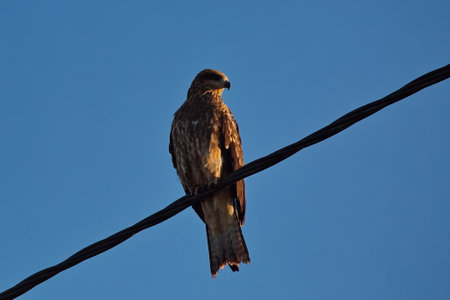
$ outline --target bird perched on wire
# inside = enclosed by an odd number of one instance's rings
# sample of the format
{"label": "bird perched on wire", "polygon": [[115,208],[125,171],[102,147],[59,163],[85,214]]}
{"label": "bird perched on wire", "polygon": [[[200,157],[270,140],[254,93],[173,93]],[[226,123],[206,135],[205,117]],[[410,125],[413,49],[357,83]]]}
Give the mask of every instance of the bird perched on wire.
{"label": "bird perched on wire", "polygon": [[[187,194],[195,194],[203,187],[214,184],[222,177],[243,166],[243,154],[238,126],[233,115],[228,107],[222,102],[222,94],[225,88],[230,89],[230,83],[226,75],[217,70],[205,69],[195,77],[187,93],[187,99],[175,113],[170,134],[169,152],[171,153],[173,165]],[[241,262],[246,263],[250,262],[248,251],[241,230],[245,216],[245,192],[244,179],[205,198],[200,203],[193,206],[194,210],[205,223],[208,243],[211,274],[213,278],[227,263],[233,271],[238,271]]]}

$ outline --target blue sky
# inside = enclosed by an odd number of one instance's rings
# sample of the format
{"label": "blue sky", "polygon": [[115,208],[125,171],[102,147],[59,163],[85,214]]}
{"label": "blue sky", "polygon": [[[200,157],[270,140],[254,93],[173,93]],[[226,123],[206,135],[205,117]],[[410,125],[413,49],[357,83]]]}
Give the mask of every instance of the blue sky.
{"label": "blue sky", "polygon": [[[0,2],[0,288],[1,292],[37,271],[60,262],[82,248],[132,224],[169,204],[184,194],[168,154],[169,131],[174,111],[182,104],[193,77],[204,68],[218,68],[229,77],[233,87],[223,95],[239,123],[246,163],[306,136],[356,107],[385,96],[418,76],[450,62],[450,1],[191,1],[4,1]],[[25,294],[21,299],[229,299],[233,297],[252,299],[450,299],[450,101],[450,84],[446,80],[384,110],[328,140],[303,151],[276,166],[246,179],[247,213],[243,229],[252,261],[235,274],[224,268],[215,280],[210,277],[205,228],[190,208],[166,222],[141,233],[113,249],[61,273]]]}

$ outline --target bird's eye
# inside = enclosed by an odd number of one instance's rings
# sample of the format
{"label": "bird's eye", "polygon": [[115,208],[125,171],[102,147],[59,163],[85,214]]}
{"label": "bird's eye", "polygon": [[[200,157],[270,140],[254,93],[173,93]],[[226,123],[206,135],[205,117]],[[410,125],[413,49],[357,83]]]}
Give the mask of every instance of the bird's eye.
{"label": "bird's eye", "polygon": [[214,73],[204,73],[206,74],[202,74],[199,79],[202,80],[220,81],[223,79],[221,75]]}

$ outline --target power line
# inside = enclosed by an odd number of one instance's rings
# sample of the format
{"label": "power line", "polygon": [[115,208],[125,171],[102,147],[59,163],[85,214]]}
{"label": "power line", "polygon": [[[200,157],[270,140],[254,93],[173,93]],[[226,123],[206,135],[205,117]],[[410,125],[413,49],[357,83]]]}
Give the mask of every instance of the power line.
{"label": "power line", "polygon": [[222,188],[268,168],[278,163],[305,148],[320,142],[344,130],[359,121],[394,103],[399,101],[425,88],[447,79],[450,77],[450,64],[430,72],[416,79],[394,92],[379,100],[367,104],[348,113],[325,127],[294,143],[247,164],[218,182],[215,186],[204,189],[197,195],[187,195],[180,198],[161,210],[135,224],[81,250],[62,262],[33,274],[16,285],[0,294],[0,300],[7,299],[12,299],[23,294],[37,285],[47,280],[60,272],[108,250],[128,239],[138,232],[158,224],[177,214],[186,208],[198,202],[204,197]]}

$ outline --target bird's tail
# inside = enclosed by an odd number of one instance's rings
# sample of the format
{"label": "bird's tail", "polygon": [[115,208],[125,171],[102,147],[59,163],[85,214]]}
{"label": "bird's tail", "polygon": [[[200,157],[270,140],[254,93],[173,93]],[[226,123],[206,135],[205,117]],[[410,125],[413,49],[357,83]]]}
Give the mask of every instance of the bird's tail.
{"label": "bird's tail", "polygon": [[248,264],[250,261],[249,255],[239,222],[238,222],[237,218],[220,234],[213,234],[206,225],[210,263],[210,267],[212,276],[214,279],[220,268],[224,268],[227,262],[232,271],[239,271],[239,264],[242,262]]}

